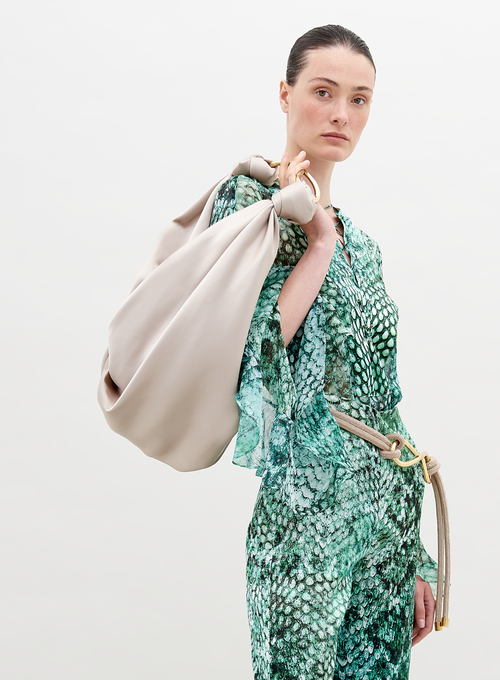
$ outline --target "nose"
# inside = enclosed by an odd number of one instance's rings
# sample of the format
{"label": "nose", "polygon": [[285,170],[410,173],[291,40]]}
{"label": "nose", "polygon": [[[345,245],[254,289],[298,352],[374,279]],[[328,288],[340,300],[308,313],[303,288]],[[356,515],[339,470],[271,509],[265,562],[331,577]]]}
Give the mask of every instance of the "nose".
{"label": "nose", "polygon": [[333,108],[331,114],[330,119],[332,123],[336,123],[342,126],[348,122],[348,118],[347,109],[345,105],[340,103],[341,102],[336,102],[336,104]]}

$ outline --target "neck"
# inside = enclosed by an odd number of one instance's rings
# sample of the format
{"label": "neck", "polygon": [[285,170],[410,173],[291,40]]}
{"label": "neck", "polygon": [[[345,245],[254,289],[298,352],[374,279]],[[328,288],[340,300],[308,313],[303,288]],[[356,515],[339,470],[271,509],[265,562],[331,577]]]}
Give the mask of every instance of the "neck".
{"label": "neck", "polygon": [[[310,165],[307,171],[315,180],[319,187],[321,196],[319,203],[323,208],[331,204],[330,193],[330,187],[332,175],[335,166],[335,162],[329,161],[325,161],[314,158],[309,158],[310,162]],[[289,158],[293,158],[299,153],[300,149],[296,149],[287,143],[286,151],[288,152]]]}

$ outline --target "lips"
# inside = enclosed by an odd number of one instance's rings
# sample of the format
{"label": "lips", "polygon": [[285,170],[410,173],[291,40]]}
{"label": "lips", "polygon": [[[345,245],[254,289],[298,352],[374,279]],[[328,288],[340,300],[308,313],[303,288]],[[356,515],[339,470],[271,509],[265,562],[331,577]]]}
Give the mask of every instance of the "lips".
{"label": "lips", "polygon": [[331,139],[348,140],[348,138],[345,134],[334,132],[330,132],[332,133],[326,133],[322,135],[323,137]]}

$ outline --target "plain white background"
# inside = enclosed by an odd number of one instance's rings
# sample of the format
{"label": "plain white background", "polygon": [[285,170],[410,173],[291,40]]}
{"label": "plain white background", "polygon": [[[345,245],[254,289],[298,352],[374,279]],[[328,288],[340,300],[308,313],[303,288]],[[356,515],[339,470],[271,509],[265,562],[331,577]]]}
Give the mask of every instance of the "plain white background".
{"label": "plain white background", "polygon": [[[0,675],[7,680],[161,680],[165,679],[248,680],[252,678],[245,604],[244,539],[259,481],[252,472],[232,466],[230,451],[212,470],[184,475],[148,458],[108,429],[94,397],[110,320],[166,223],[251,152],[279,158],[284,146],[285,119],[278,106],[277,93],[291,45],[298,36],[316,25],[339,22],[364,37],[379,68],[371,119],[353,156],[335,169],[332,196],[338,206],[381,244],[387,288],[400,307],[399,371],[404,395],[401,412],[417,443],[441,460],[452,513],[453,563],[451,629],[431,636],[413,651],[412,679],[497,677],[495,619],[499,604],[496,582],[498,495],[497,417],[498,349],[498,217],[494,195],[498,185],[498,56],[493,3],[428,0],[410,4],[397,2],[254,2],[167,3],[156,0],[3,1],[0,11],[0,80],[2,365],[0,623]],[[435,544],[432,494],[427,495],[422,534],[431,553]]]}

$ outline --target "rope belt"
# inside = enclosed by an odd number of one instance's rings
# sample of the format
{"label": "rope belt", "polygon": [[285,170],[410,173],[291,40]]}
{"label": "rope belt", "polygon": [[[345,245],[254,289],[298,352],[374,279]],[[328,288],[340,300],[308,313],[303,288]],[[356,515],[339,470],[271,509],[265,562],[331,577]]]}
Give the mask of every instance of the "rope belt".
{"label": "rope belt", "polygon": [[[399,467],[408,467],[421,463],[425,482],[432,483],[436,505],[438,544],[438,565],[437,588],[435,620],[435,630],[441,630],[449,625],[449,599],[451,562],[450,555],[449,515],[443,483],[439,473],[440,463],[434,458],[424,452],[420,453],[407,441],[400,434],[392,433],[384,435],[360,421],[346,414],[330,408],[332,414],[337,422],[339,427],[369,442],[377,447],[382,458],[393,460]],[[400,461],[401,451],[405,446],[415,457],[408,461]]]}

